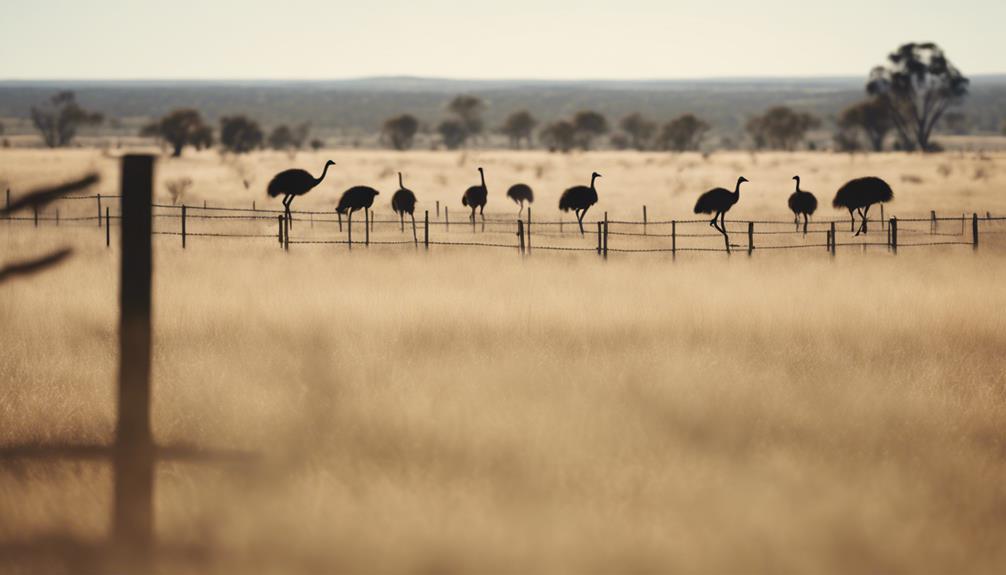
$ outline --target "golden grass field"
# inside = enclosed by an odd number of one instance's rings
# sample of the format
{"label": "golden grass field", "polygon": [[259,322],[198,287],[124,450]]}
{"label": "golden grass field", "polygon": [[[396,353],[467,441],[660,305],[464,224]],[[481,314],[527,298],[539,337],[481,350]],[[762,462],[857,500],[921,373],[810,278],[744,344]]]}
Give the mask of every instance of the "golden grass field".
{"label": "golden grass field", "polygon": [[[195,561],[165,561],[164,572],[263,573],[386,572],[453,573],[699,572],[704,573],[1001,573],[1006,561],[1006,266],[1004,235],[988,234],[977,253],[967,246],[904,249],[896,256],[881,248],[841,250],[832,260],[822,248],[758,253],[612,256],[606,263],[592,253],[534,253],[523,261],[513,250],[452,247],[371,246],[295,245],[285,254],[274,239],[193,239],[184,253],[174,235],[155,240],[154,432],[158,442],[247,449],[262,456],[252,468],[213,463],[160,465],[157,476],[157,531],[161,545],[204,544],[211,552]],[[652,219],[686,219],[699,192],[750,178],[730,218],[790,220],[785,204],[795,173],[822,203],[819,219],[846,216],[829,208],[834,189],[851,177],[876,174],[890,180],[897,196],[886,212],[902,217],[1006,211],[1006,155],[715,154],[711,156],[600,152],[565,156],[537,152],[405,153],[336,150],[318,154],[257,154],[235,163],[209,153],[159,161],[159,182],[187,175],[195,181],[186,203],[277,208],[263,193],[270,174],[293,165],[317,173],[329,156],[338,163],[328,180],[293,208],[329,211],[347,186],[364,182],[380,189],[378,217],[386,217],[399,168],[427,210],[439,199],[461,218],[460,194],[485,166],[493,216],[517,213],[502,193],[520,179],[536,189],[535,217],[555,220],[559,192],[599,171],[600,204],[587,215],[637,220],[645,203]],[[96,227],[0,221],[2,261],[37,255],[62,244],[77,248],[70,262],[50,272],[0,285],[0,443],[111,441],[114,427],[118,259]],[[0,467],[0,545],[68,537],[97,542],[107,534],[111,501],[110,472],[101,463],[34,462]],[[0,175],[15,192],[96,169],[106,176],[97,192],[117,194],[116,161],[94,150],[52,151],[0,151]],[[6,572],[61,571],[53,557],[21,556],[0,566]],[[333,226],[296,221],[294,233],[334,236]],[[374,237],[401,237],[396,225],[381,224]],[[553,240],[591,247],[594,239],[572,237]],[[452,225],[453,238],[472,238],[471,229]],[[92,215],[93,203],[61,213]],[[1006,224],[989,223],[982,231],[1006,231]],[[274,222],[251,225],[271,234]]]}

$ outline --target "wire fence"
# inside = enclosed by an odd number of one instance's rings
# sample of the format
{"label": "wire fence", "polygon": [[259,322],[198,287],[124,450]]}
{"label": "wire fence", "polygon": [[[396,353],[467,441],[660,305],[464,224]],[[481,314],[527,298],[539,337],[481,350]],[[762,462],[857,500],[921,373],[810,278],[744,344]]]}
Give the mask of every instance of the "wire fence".
{"label": "wire fence", "polygon": [[[893,252],[905,247],[978,246],[983,240],[992,241],[1006,233],[1006,217],[974,214],[937,215],[933,210],[927,217],[885,218],[852,221],[848,218],[822,219],[806,222],[794,220],[725,220],[722,231],[706,219],[648,220],[644,208],[642,220],[609,219],[603,211],[581,225],[573,217],[535,220],[529,208],[519,217],[498,214],[454,216],[452,221],[448,208],[415,216],[392,214],[388,209],[361,210],[350,215],[329,211],[295,210],[287,222],[283,210],[252,207],[153,204],[153,235],[177,238],[182,247],[189,246],[189,240],[238,240],[275,242],[282,249],[289,250],[291,246],[396,247],[439,247],[511,249],[525,255],[534,251],[595,253],[604,257],[613,254],[729,253],[768,250],[819,250],[833,255],[840,249],[881,247]],[[10,224],[41,226],[94,227],[104,229],[104,243],[111,246],[111,229],[118,225],[119,195],[81,195],[62,198],[41,211],[5,219]]]}

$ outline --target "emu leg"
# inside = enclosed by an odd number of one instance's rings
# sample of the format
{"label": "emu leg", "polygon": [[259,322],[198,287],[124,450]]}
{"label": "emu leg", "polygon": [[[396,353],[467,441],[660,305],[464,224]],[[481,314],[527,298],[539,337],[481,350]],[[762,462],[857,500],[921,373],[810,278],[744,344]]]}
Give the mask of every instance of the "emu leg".
{"label": "emu leg", "polygon": [[714,216],[710,222],[710,226],[715,228],[718,230],[719,228],[717,224],[717,221],[719,217],[719,213],[715,213]]}
{"label": "emu leg", "polygon": [[804,214],[803,235],[806,236],[808,229],[808,216],[805,212]]}
{"label": "emu leg", "polygon": [[292,228],[292,223],[291,206],[294,196],[288,194],[283,201],[284,207],[285,216],[287,220],[288,227]]}
{"label": "emu leg", "polygon": [[850,232],[854,232],[856,231],[855,224],[855,216],[852,208],[849,208],[849,210],[851,221],[850,228]]}
{"label": "emu leg", "polygon": [[340,234],[343,230],[342,223],[342,214],[341,212],[337,212],[339,228],[339,229]]}
{"label": "emu leg", "polygon": [[481,221],[482,226],[481,227],[482,232],[485,232],[485,226],[484,209],[484,205],[481,205],[479,209],[479,213]]}
{"label": "emu leg", "polygon": [[401,232],[404,232],[404,210],[403,212],[399,212],[400,214],[400,220]]}
{"label": "emu leg", "polygon": [[583,227],[582,220],[586,210],[580,210],[578,209],[573,211],[577,219],[581,236],[585,236]]}
{"label": "emu leg", "polygon": [[351,251],[352,247],[352,214],[354,210],[350,209],[347,216],[348,220],[347,228],[348,232],[348,246]]}
{"label": "emu leg", "polygon": [[871,206],[867,205],[863,212],[863,218],[861,230],[864,235],[868,234],[868,213]]}

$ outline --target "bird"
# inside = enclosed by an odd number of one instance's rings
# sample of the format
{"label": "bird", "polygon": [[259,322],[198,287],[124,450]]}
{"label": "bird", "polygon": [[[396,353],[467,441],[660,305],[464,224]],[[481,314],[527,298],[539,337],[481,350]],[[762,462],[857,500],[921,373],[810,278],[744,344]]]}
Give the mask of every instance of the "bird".
{"label": "bird", "polygon": [[464,193],[462,199],[463,206],[470,207],[471,211],[470,217],[474,229],[475,221],[475,212],[477,207],[483,222],[483,230],[485,220],[483,211],[487,201],[488,192],[485,182],[484,171],[482,167],[478,168],[481,179],[481,185],[470,186]]}
{"label": "bird", "polygon": [[[870,176],[854,179],[848,182],[839,189],[834,198],[832,204],[834,208],[839,209],[844,208],[848,210],[851,218],[851,231],[855,231],[855,236],[867,233],[867,215],[870,207],[877,203],[885,203],[892,200],[894,195],[892,189],[888,183],[877,177]],[[854,211],[861,216],[862,222],[858,230],[856,228]]]}
{"label": "bird", "polygon": [[[694,208],[694,213],[714,214],[709,224],[723,234],[729,251],[729,242],[725,226],[725,214],[739,200],[741,184],[749,181],[741,175],[737,181],[734,193],[722,188],[715,188],[704,193],[698,198]],[[718,218],[720,223],[716,224]]]}
{"label": "bird", "polygon": [[582,221],[588,209],[598,201],[598,197],[595,185],[596,178],[603,177],[599,173],[593,172],[591,178],[591,182],[590,186],[576,186],[569,188],[562,193],[559,203],[559,209],[566,212],[573,211],[576,216],[581,234],[584,235],[584,231]]}
{"label": "bird", "polygon": [[398,172],[399,184],[399,189],[392,195],[391,206],[394,212],[400,215],[401,230],[404,231],[404,214],[408,213],[412,219],[414,237],[414,241],[417,241],[415,226],[414,212],[416,201],[415,193],[404,187],[402,172]]}
{"label": "bird", "polygon": [[522,212],[525,201],[529,204],[533,203],[534,199],[533,190],[527,185],[522,183],[518,183],[509,188],[506,194],[508,198],[509,198],[520,205],[519,216]]}
{"label": "bird", "polygon": [[803,232],[806,236],[809,216],[813,215],[817,207],[817,199],[811,192],[800,190],[800,176],[794,176],[793,178],[796,182],[796,190],[788,197],[788,205],[791,211],[794,213],[797,229],[799,229],[799,216],[802,215],[804,220],[803,227]]}
{"label": "bird", "polygon": [[284,196],[283,202],[286,219],[292,225],[290,207],[294,198],[305,194],[320,184],[326,176],[329,167],[336,164],[333,160],[328,160],[320,177],[314,178],[308,171],[301,169],[291,169],[285,170],[275,175],[268,184],[267,192],[270,197]]}
{"label": "bird", "polygon": [[360,209],[364,209],[367,213],[373,204],[374,198],[380,193],[375,189],[368,186],[355,186],[346,190],[342,195],[337,206],[336,211],[338,213],[341,227],[341,215],[348,213],[349,226],[351,230],[352,213]]}

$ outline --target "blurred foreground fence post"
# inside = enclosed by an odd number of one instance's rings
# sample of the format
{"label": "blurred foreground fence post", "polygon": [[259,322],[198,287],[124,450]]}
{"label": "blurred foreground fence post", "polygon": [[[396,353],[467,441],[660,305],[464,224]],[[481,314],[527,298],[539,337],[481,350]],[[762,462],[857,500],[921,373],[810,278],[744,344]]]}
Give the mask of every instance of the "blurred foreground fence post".
{"label": "blurred foreground fence post", "polygon": [[932,235],[936,232],[937,222],[936,214],[935,210],[931,210],[930,219],[930,234]]}
{"label": "blurred foreground fence post", "polygon": [[977,213],[974,213],[972,219],[972,246],[974,250],[977,250],[979,243],[979,226],[978,217]]}
{"label": "blurred foreground fence post", "polygon": [[647,225],[648,221],[647,214],[647,206],[643,204],[643,235],[647,235]]}
{"label": "blurred foreground fence post", "polygon": [[832,256],[836,255],[837,242],[836,233],[836,226],[833,220],[830,225],[830,239],[831,237],[830,251]]}
{"label": "blurred foreground fence post", "polygon": [[121,177],[121,252],[118,395],[116,441],[114,453],[114,497],[113,530],[114,538],[123,551],[143,557],[148,557],[153,543],[153,447],[150,420],[152,241],[152,198],[154,157],[149,155],[128,155],[123,157]]}
{"label": "blurred foreground fence post", "polygon": [[889,222],[890,228],[891,248],[893,253],[897,254],[898,244],[898,236],[897,221],[896,217],[892,217]]}
{"label": "blurred foreground fence post", "polygon": [[429,210],[424,210],[424,249],[428,251],[429,245]]}
{"label": "blurred foreground fence post", "polygon": [[444,206],[444,210],[445,232],[449,232],[449,215],[448,206]]}
{"label": "blurred foreground fence post", "polygon": [[290,232],[292,215],[288,217],[284,216],[283,221],[283,248],[285,251],[289,251]]}
{"label": "blurred foreground fence post", "polygon": [[110,209],[107,205],[105,208],[105,224],[106,248],[109,248],[111,239],[110,236]]}
{"label": "blurred foreground fence post", "polygon": [[278,230],[277,234],[278,242],[282,249],[283,241],[283,223],[284,215],[278,215],[277,218]]}
{"label": "blurred foreground fence post", "polygon": [[186,248],[187,232],[187,207],[184,203],[181,207],[181,225],[182,247],[184,249]]}
{"label": "blurred foreground fence post", "polygon": [[602,223],[601,221],[597,221],[597,254],[600,256],[602,253],[602,241],[603,243]]}
{"label": "blurred foreground fence post", "polygon": [[[441,218],[440,217],[440,202],[438,199],[436,202],[436,211],[437,219]],[[446,210],[446,205],[445,208]]]}
{"label": "blurred foreground fence post", "polygon": [[885,213],[884,205],[882,202],[880,205],[881,216],[880,214],[880,223],[882,231],[884,229]]}
{"label": "blurred foreground fence post", "polygon": [[747,231],[748,239],[748,247],[747,254],[749,257],[752,255],[754,248],[754,222],[748,222],[748,227]]}
{"label": "blurred foreground fence post", "polygon": [[97,204],[98,226],[100,229],[102,226],[102,208],[101,195],[99,192],[96,196]]}
{"label": "blurred foreground fence post", "polygon": [[365,247],[369,247],[369,241],[371,220],[369,208],[365,208]]}
{"label": "blurred foreground fence post", "polygon": [[603,256],[606,261],[608,254],[608,229],[609,223],[608,218],[608,214],[606,211],[604,214],[603,241]]}

